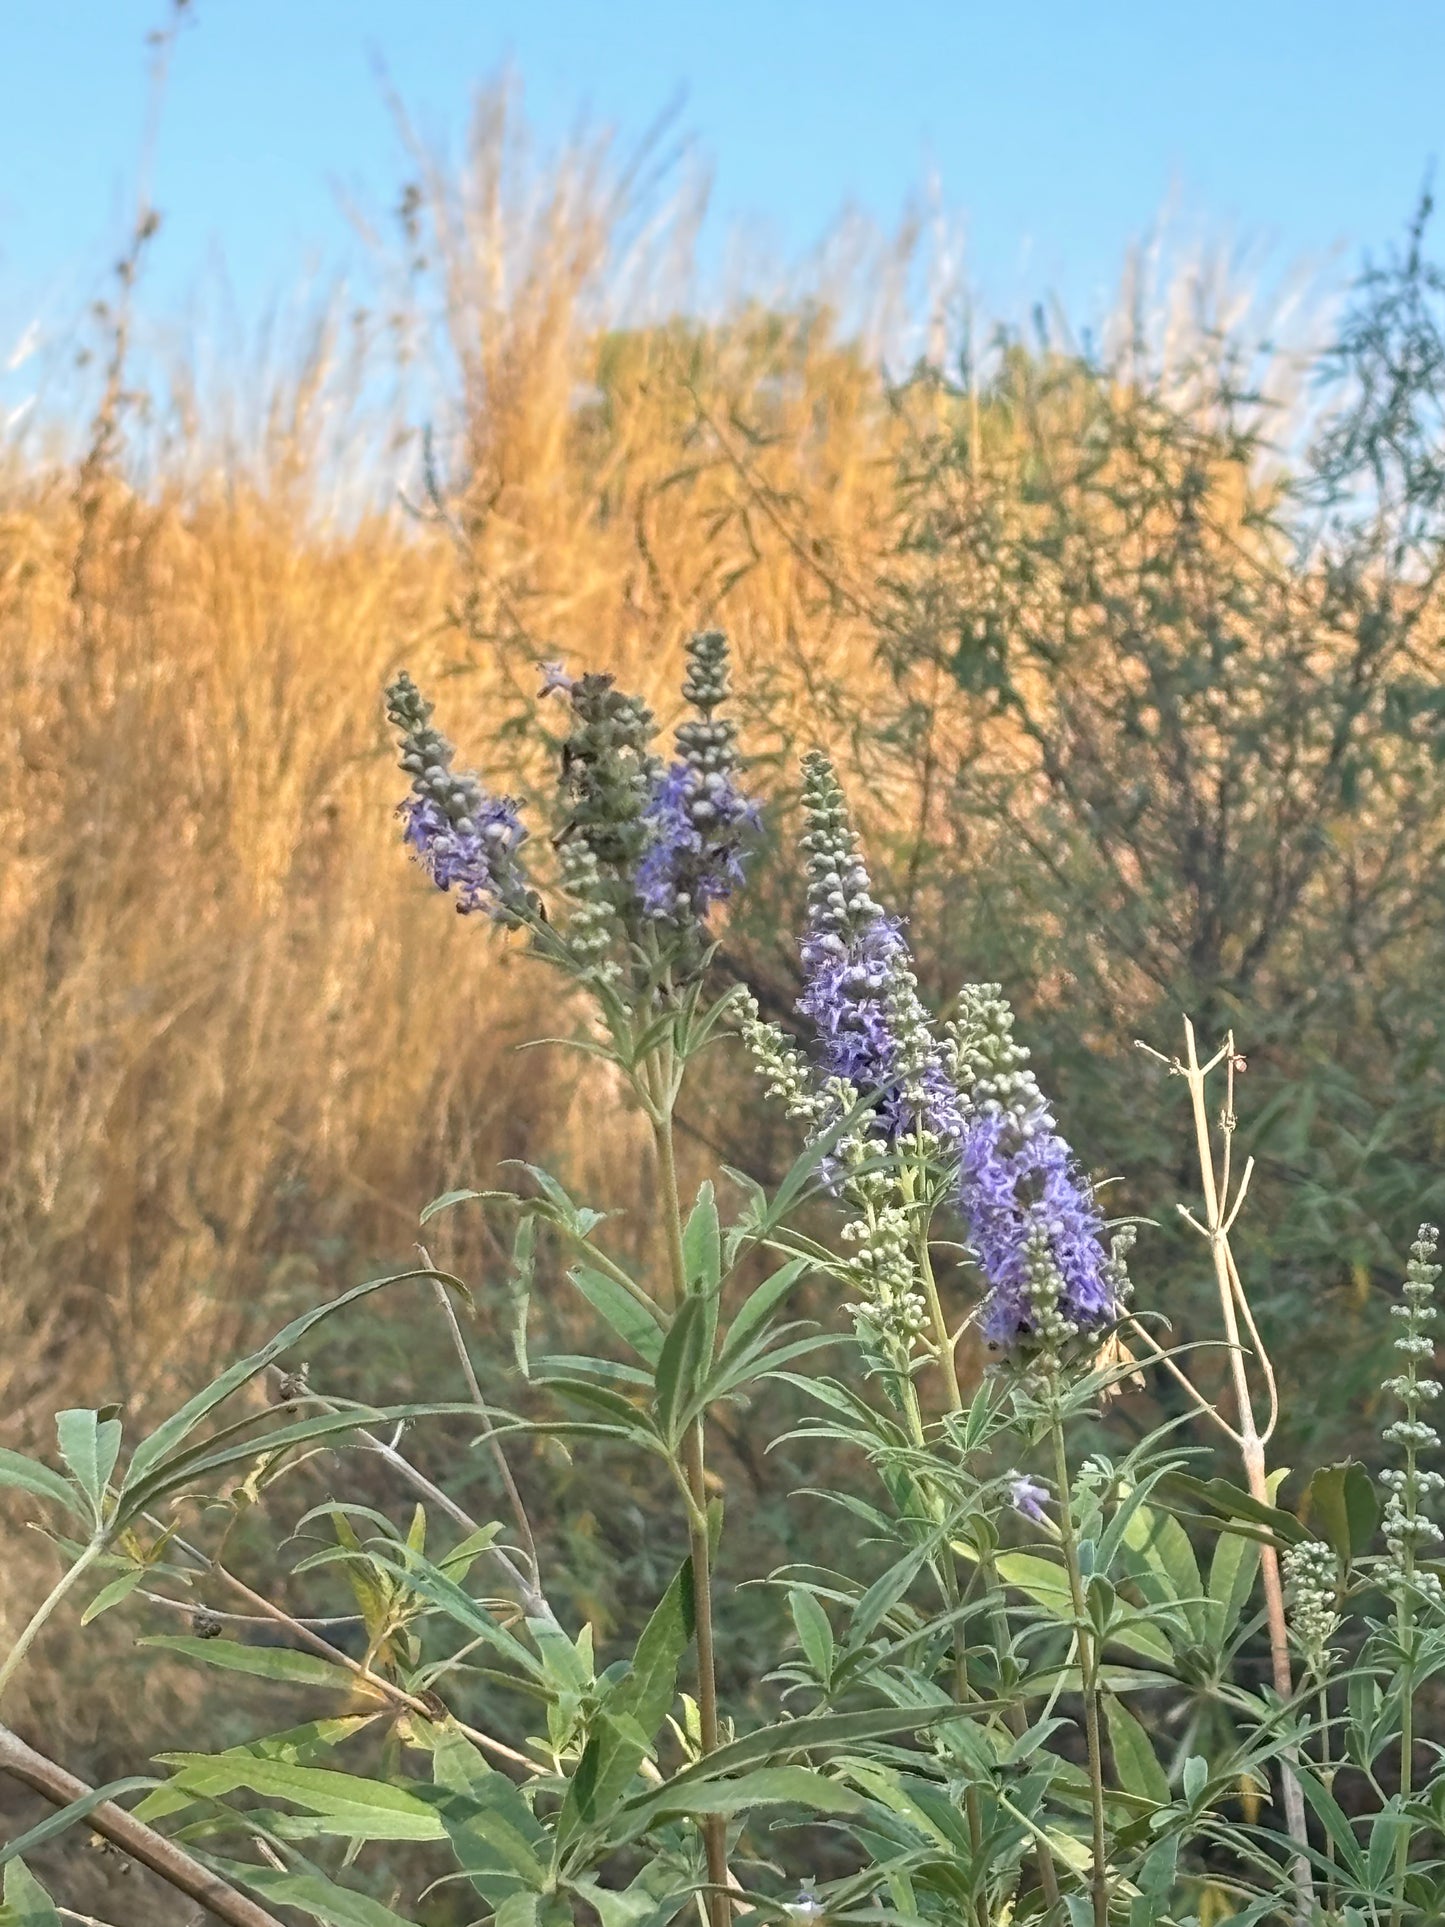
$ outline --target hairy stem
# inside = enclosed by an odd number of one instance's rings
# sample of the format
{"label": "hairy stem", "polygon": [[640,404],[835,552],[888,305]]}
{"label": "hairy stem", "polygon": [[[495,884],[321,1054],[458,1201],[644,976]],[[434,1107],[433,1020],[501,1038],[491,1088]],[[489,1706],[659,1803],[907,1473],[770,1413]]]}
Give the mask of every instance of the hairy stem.
{"label": "hairy stem", "polygon": [[104,1539],[97,1536],[60,1578],[27,1623],[0,1668],[0,1695],[19,1669],[36,1637],[72,1588],[94,1563],[104,1549]]}

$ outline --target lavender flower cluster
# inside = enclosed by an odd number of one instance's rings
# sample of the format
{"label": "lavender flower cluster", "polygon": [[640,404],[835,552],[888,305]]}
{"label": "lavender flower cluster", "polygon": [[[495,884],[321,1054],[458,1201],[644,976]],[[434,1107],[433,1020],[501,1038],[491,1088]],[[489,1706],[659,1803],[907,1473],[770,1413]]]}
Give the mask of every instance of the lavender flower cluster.
{"label": "lavender flower cluster", "polygon": [[445,892],[455,891],[459,914],[481,910],[500,922],[517,923],[533,904],[518,852],[527,835],[514,799],[489,795],[474,774],[453,769],[455,748],[431,723],[432,709],[408,674],[402,672],[386,691],[388,717],[401,736],[401,765],[411,778],[412,793],[400,806],[405,842],[436,885]]}
{"label": "lavender flower cluster", "polygon": [[989,1342],[1007,1347],[1029,1336],[1054,1339],[1103,1327],[1117,1315],[1126,1286],[1121,1245],[1106,1249],[1103,1215],[1012,1035],[1013,1014],[994,985],[964,991],[960,1020],[940,1043],[923,1004],[902,924],[876,903],[836,776],[827,758],[815,752],[805,760],[803,786],[810,915],[801,947],[803,989],[797,1008],[812,1026],[816,1073],[810,1089],[805,1062],[773,1028],[750,1019],[747,1033],[773,1088],[817,1135],[851,1102],[873,1098],[866,1131],[890,1150],[953,1164],[954,1197],[987,1292],[981,1323]]}
{"label": "lavender flower cluster", "polygon": [[990,1291],[982,1321],[985,1336],[994,1344],[1007,1344],[1036,1328],[1037,1266],[1044,1257],[1055,1275],[1059,1317],[1078,1330],[1098,1329],[1117,1315],[1121,1281],[1117,1261],[1104,1246],[1104,1223],[1092,1191],[1027,1064],[1028,1052],[1013,1039],[1013,1013],[996,984],[966,987],[952,1034],[954,1070],[969,1092],[968,1119],[960,1147],[958,1197],[973,1253]]}
{"label": "lavender flower cluster", "polygon": [[[572,714],[561,754],[560,882],[574,909],[560,953],[553,933],[550,954],[569,954],[574,974],[612,985],[623,975],[622,958],[648,928],[663,927],[675,961],[702,957],[698,934],[710,911],[744,881],[747,837],[760,825],[759,805],[741,791],[735,727],[716,713],[728,694],[728,651],[725,636],[711,630],[691,638],[683,694],[695,713],[676,730],[677,758],[665,768],[650,748],[656,725],[648,706],[600,673],[570,677],[560,663],[544,664],[544,692],[564,695]],[[463,914],[480,909],[504,924],[527,922],[538,932],[542,905],[528,884],[518,852],[526,837],[515,800],[490,796],[475,775],[454,770],[454,748],[431,724],[432,709],[405,672],[387,690],[388,717],[401,736],[401,764],[411,778],[412,793],[401,806],[405,842],[437,887],[454,895]]]}
{"label": "lavender flower cluster", "polygon": [[959,1101],[921,1000],[902,926],[876,903],[836,775],[827,758],[815,752],[805,758],[802,797],[807,828],[802,841],[809,869],[809,921],[801,947],[804,987],[797,1008],[814,1024],[822,1070],[864,1097],[876,1093],[875,1129],[892,1145],[908,1137],[940,1149],[956,1145],[963,1126]]}
{"label": "lavender flower cluster", "polygon": [[728,648],[722,633],[708,630],[691,638],[683,695],[697,713],[676,730],[676,757],[654,782],[643,816],[649,839],[635,872],[636,895],[648,917],[681,925],[702,923],[713,905],[728,898],[744,881],[745,838],[760,825],[759,805],[739,790],[735,724],[715,713],[728,696]]}

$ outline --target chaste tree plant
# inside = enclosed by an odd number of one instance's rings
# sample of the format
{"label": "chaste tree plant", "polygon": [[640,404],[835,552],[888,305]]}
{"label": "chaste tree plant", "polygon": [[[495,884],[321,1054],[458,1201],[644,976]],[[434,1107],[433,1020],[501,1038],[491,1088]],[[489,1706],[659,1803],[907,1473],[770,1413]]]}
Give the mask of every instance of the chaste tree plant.
{"label": "chaste tree plant", "polygon": [[[1208,1248],[1221,1325],[1179,1343],[1157,1306],[1135,1305],[1126,1263],[1137,1225],[1107,1222],[1099,1190],[1065,1141],[996,985],[963,985],[942,1023],[923,1006],[903,923],[878,903],[831,764],[810,754],[801,787],[809,904],[795,1033],[765,1021],[745,987],[710,988],[716,908],[743,885],[760,820],[730,722],[725,638],[694,636],[672,759],[655,754],[653,716],[608,677],[545,665],[545,691],[565,710],[551,838],[529,839],[520,806],[461,770],[414,682],[400,675],[386,697],[411,791],[400,809],[406,847],[436,886],[564,980],[571,1046],[600,1058],[652,1137],[658,1275],[622,1262],[604,1215],[532,1165],[509,1187],[447,1194],[422,1215],[477,1209],[508,1231],[518,1410],[493,1409],[480,1391],[469,1288],[428,1258],[308,1310],[128,1449],[116,1408],[58,1415],[60,1468],[0,1453],[0,1479],[36,1503],[64,1570],[0,1663],[2,1694],[48,1619],[85,1584],[84,1621],[122,1604],[190,1630],[146,1636],[174,1656],[313,1693],[316,1717],[217,1751],[163,1753],[159,1772],[92,1789],[3,1726],[0,1765],[56,1809],[2,1849],[5,1927],[47,1927],[76,1915],[50,1898],[31,1864],[69,1826],[87,1826],[224,1922],[277,1927],[279,1910],[333,1927],[809,1922],[1107,1927],[1419,1927],[1445,1917],[1445,1775],[1428,1720],[1445,1655],[1431,1408],[1436,1234],[1422,1227],[1404,1288],[1383,1500],[1361,1465],[1322,1467],[1289,1511],[1268,1458],[1278,1399],[1231,1240],[1252,1172],[1231,1170],[1237,1048],[1149,1057],[1188,1088],[1203,1201],[1179,1207]],[[687,1556],[613,1658],[561,1616],[508,1452],[541,1433],[596,1463],[642,1454],[675,1495]],[[767,1381],[789,1388],[790,1436],[827,1474],[799,1503],[837,1514],[828,1562],[739,1570],[708,1466],[710,1421]],[[322,1394],[294,1361],[310,1333],[381,1292],[422,1294],[455,1346],[459,1397],[381,1406]],[[706,1052],[742,1048],[799,1130],[798,1159],[774,1189],[725,1166],[684,1197],[674,1131],[680,1094],[705,1091]],[[715,1604],[742,1583],[771,1585],[787,1617],[763,1713],[721,1703]],[[468,1420],[499,1507],[479,1518],[422,1469],[428,1423]],[[538,1355],[527,1306],[545,1252],[603,1338],[593,1354]],[[260,1521],[322,1610],[301,1616],[236,1570]],[[378,1458],[395,1484],[394,1507],[347,1494],[345,1447]],[[1153,1430],[1117,1423],[1149,1373],[1175,1403]],[[1197,1365],[1223,1358],[1217,1397]],[[327,1612],[340,1579],[355,1611]]]}

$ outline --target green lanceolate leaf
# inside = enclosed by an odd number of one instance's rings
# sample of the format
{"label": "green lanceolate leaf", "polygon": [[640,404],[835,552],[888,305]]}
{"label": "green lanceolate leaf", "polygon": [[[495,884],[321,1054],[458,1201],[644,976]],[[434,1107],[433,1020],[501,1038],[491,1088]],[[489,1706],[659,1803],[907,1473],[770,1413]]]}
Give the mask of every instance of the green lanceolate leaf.
{"label": "green lanceolate leaf", "polygon": [[695,1635],[695,1598],[691,1559],[685,1561],[644,1629],[626,1674],[612,1686],[572,1779],[558,1827],[560,1839],[567,1840],[579,1830],[605,1822],[629,1790],[643,1759],[651,1752],[655,1737],[673,1704],[679,1666]]}
{"label": "green lanceolate leaf", "polygon": [[[1268,1537],[1286,1549],[1309,1535],[1293,1514],[1258,1500],[1230,1482],[1219,1478],[1202,1481],[1186,1473],[1169,1471],[1155,1489],[1161,1502],[1191,1518],[1202,1513],[1206,1520],[1225,1521],[1231,1529],[1263,1528]],[[1258,1530],[1249,1535],[1259,1537]]]}
{"label": "green lanceolate leaf", "polygon": [[418,1788],[419,1796],[435,1804],[461,1868],[472,1886],[494,1905],[513,1894],[540,1889],[545,1881],[549,1850],[547,1835],[516,1786],[503,1774],[490,1767],[475,1746],[451,1726],[440,1728],[433,1747],[434,1786]]}
{"label": "green lanceolate leaf", "polygon": [[856,1792],[812,1769],[791,1765],[758,1769],[728,1780],[672,1782],[650,1797],[649,1824],[674,1815],[703,1814],[739,1815],[761,1807],[782,1804],[797,1804],[819,1813],[843,1814],[860,1812],[867,1804]]}
{"label": "green lanceolate leaf", "polygon": [[726,1335],[719,1361],[724,1367],[741,1355],[754,1337],[760,1333],[773,1313],[784,1301],[809,1268],[808,1259],[791,1259],[752,1292],[731,1322]]}
{"label": "green lanceolate leaf", "polygon": [[156,1635],[143,1638],[137,1643],[144,1647],[172,1651],[217,1668],[287,1684],[353,1692],[362,1689],[362,1682],[348,1669],[315,1655],[280,1646],[253,1645],[226,1638],[205,1639],[191,1635]]}
{"label": "green lanceolate leaf", "polygon": [[324,1304],[310,1309],[283,1328],[268,1343],[231,1366],[185,1404],[135,1449],[124,1486],[129,1492],[174,1451],[214,1409],[275,1362],[325,1319],[386,1287],[409,1281],[439,1279],[448,1288],[465,1295],[465,1287],[457,1280],[428,1268],[418,1268],[364,1282]]}
{"label": "green lanceolate leaf", "polygon": [[105,1585],[92,1599],[81,1614],[81,1625],[88,1625],[106,1611],[126,1598],[139,1584],[146,1575],[142,1567],[122,1574]]}
{"label": "green lanceolate leaf", "polygon": [[105,1493],[119,1453],[122,1429],[118,1419],[101,1419],[97,1411],[75,1408],[58,1413],[56,1423],[60,1451],[76,1482],[89,1500],[94,1517],[99,1520]]}
{"label": "green lanceolate leaf", "polygon": [[0,1913],[0,1927],[61,1927],[60,1917],[45,1890],[20,1860],[15,1860],[7,1867]]}
{"label": "green lanceolate leaf", "polygon": [[158,1755],[161,1762],[175,1768],[174,1779],[181,1791],[217,1799],[240,1789],[293,1804],[325,1823],[325,1830],[355,1840],[430,1841],[445,1839],[446,1832],[434,1807],[411,1790],[356,1775],[234,1753],[214,1754],[175,1753]]}
{"label": "green lanceolate leaf", "polygon": [[1209,1571],[1207,1623],[1211,1642],[1216,1649],[1222,1648],[1233,1632],[1253,1591],[1260,1560],[1259,1542],[1234,1533],[1221,1533],[1218,1538]]}
{"label": "green lanceolate leaf", "polygon": [[818,1678],[826,1687],[832,1678],[834,1655],[834,1641],[831,1626],[826,1613],[814,1595],[800,1586],[789,1589],[789,1606],[801,1646]]}
{"label": "green lanceolate leaf", "polygon": [[1380,1521],[1380,1507],[1373,1481],[1363,1465],[1353,1459],[1319,1469],[1313,1474],[1300,1508],[1302,1517],[1327,1541],[1345,1567],[1368,1550]]}
{"label": "green lanceolate leaf", "polygon": [[282,1869],[217,1858],[214,1863],[222,1874],[238,1886],[251,1889],[267,1901],[306,1913],[325,1927],[412,1927],[412,1923],[375,1899],[340,1886],[315,1867],[304,1861],[295,1869]]}
{"label": "green lanceolate leaf", "polygon": [[614,1278],[592,1266],[580,1264],[568,1272],[568,1277],[581,1294],[626,1344],[650,1365],[655,1365],[661,1353],[664,1335],[661,1314],[649,1303],[643,1302]]}
{"label": "green lanceolate leaf", "polygon": [[657,1366],[655,1406],[659,1427],[671,1444],[676,1445],[680,1434],[680,1415],[692,1404],[701,1385],[708,1361],[705,1350],[708,1326],[708,1306],[700,1296],[689,1296],[677,1312],[662,1349]]}
{"label": "green lanceolate leaf", "polygon": [[1169,1799],[1168,1781],[1146,1732],[1136,1717],[1111,1693],[1104,1698],[1104,1708],[1118,1784],[1122,1790],[1161,1805],[1167,1804]]}
{"label": "green lanceolate leaf", "polygon": [[22,1490],[56,1504],[73,1515],[78,1514],[77,1493],[72,1483],[42,1463],[17,1452],[0,1449],[0,1488],[6,1487]]}
{"label": "green lanceolate leaf", "polygon": [[0,1844],[0,1866],[15,1862],[23,1854],[34,1851],[85,1819],[99,1806],[128,1792],[153,1789],[157,1783],[153,1777],[131,1776],[88,1791],[85,1795],[50,1814],[24,1833]]}
{"label": "green lanceolate leaf", "polygon": [[720,1224],[712,1183],[704,1180],[683,1232],[684,1268],[688,1289],[709,1294],[716,1293],[720,1286],[722,1269]]}

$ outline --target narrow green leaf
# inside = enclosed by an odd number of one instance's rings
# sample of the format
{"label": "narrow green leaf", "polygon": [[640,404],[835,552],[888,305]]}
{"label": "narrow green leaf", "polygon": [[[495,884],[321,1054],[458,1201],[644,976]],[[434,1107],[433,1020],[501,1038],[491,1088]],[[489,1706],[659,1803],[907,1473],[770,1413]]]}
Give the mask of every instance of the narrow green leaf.
{"label": "narrow green leaf", "polygon": [[671,1784],[655,1795],[654,1819],[673,1814],[713,1814],[734,1815],[769,1805],[798,1804],[820,1813],[858,1813],[867,1805],[857,1793],[811,1769],[794,1766],[780,1766],[747,1773],[735,1780]]}
{"label": "narrow green leaf", "polygon": [[0,1923],[5,1927],[61,1927],[60,1917],[45,1890],[20,1860],[13,1860],[7,1869],[3,1892],[4,1903],[0,1913]]}
{"label": "narrow green leaf", "polygon": [[592,1266],[580,1264],[569,1270],[568,1277],[584,1298],[628,1346],[650,1365],[656,1365],[663,1346],[663,1331],[660,1313],[642,1303],[613,1278]]}
{"label": "narrow green leaf", "polygon": [[832,1677],[834,1657],[834,1641],[831,1626],[825,1611],[814,1595],[800,1586],[789,1589],[789,1605],[801,1646],[820,1681],[826,1686]]}
{"label": "narrow green leaf", "polygon": [[1308,1536],[1305,1529],[1291,1513],[1253,1498],[1249,1493],[1221,1478],[1202,1481],[1188,1474],[1171,1470],[1155,1489],[1158,1496],[1176,1509],[1180,1501],[1187,1508],[1195,1505],[1230,1521],[1244,1521],[1267,1528],[1280,1545],[1287,1548]]}
{"label": "narrow green leaf", "polygon": [[791,1259],[757,1287],[739,1309],[728,1328],[719,1363],[728,1365],[763,1327],[809,1269],[808,1259]]}
{"label": "narrow green leaf", "polygon": [[232,1753],[218,1754],[171,1753],[158,1756],[162,1763],[173,1766],[181,1790],[218,1798],[242,1788],[264,1797],[285,1800],[329,1823],[329,1831],[359,1840],[424,1841],[445,1839],[445,1830],[434,1808],[412,1790],[352,1774]]}
{"label": "narrow green leaf", "polygon": [[106,1488],[115,1465],[121,1441],[121,1424],[115,1419],[101,1420],[97,1411],[72,1407],[57,1414],[56,1424],[61,1454],[78,1484],[89,1499],[94,1513],[99,1517]]}
{"label": "narrow green leaf", "polygon": [[146,1575],[144,1569],[138,1568],[122,1574],[103,1587],[88,1604],[81,1615],[81,1625],[87,1625],[111,1607],[119,1603],[135,1589]]}
{"label": "narrow green leaf", "polygon": [[216,1407],[287,1352],[322,1321],[392,1284],[438,1278],[449,1288],[465,1295],[465,1288],[456,1280],[427,1268],[415,1268],[404,1272],[384,1275],[351,1288],[334,1299],[314,1307],[294,1319],[260,1349],[239,1360],[189,1400],[135,1449],[129,1468],[125,1488],[131,1488],[173,1451]]}
{"label": "narrow green leaf", "polygon": [[1380,1520],[1380,1507],[1372,1479],[1362,1464],[1351,1459],[1315,1471],[1300,1507],[1301,1516],[1328,1542],[1345,1568],[1368,1549]]}
{"label": "narrow green leaf", "polygon": [[694,1399],[701,1385],[707,1361],[704,1351],[708,1320],[706,1303],[700,1296],[689,1296],[677,1312],[662,1348],[656,1371],[656,1410],[659,1427],[671,1443],[676,1443],[679,1432],[679,1415]]}
{"label": "narrow green leaf", "polygon": [[57,1504],[73,1515],[78,1515],[77,1493],[70,1481],[40,1462],[14,1451],[0,1448],[0,1486],[20,1489]]}
{"label": "narrow green leaf", "polygon": [[1208,1586],[1210,1635],[1215,1648],[1222,1648],[1232,1634],[1253,1590],[1259,1566],[1260,1551],[1258,1542],[1235,1533],[1219,1534],[1211,1562]]}
{"label": "narrow green leaf", "polygon": [[1139,1721],[1117,1698],[1111,1694],[1104,1696],[1104,1708],[1118,1783],[1122,1790],[1162,1805],[1169,1802],[1168,1782],[1147,1734]]}
{"label": "narrow green leaf", "polygon": [[149,1791],[158,1785],[154,1777],[130,1776],[94,1789],[46,1817],[22,1834],[0,1845],[0,1866],[13,1862],[21,1855],[47,1843],[90,1815],[95,1808],[126,1793],[142,1789]]}
{"label": "narrow green leaf", "polygon": [[238,1886],[251,1889],[267,1901],[304,1911],[326,1927],[411,1927],[411,1923],[372,1897],[342,1887],[307,1862],[303,1869],[287,1870],[217,1858],[214,1863],[220,1872]]}
{"label": "narrow green leaf", "polygon": [[140,1639],[140,1646],[172,1651],[221,1669],[293,1685],[319,1687],[350,1692],[361,1689],[363,1683],[350,1670],[320,1657],[285,1647],[252,1645],[227,1638],[203,1639],[195,1636],[157,1635]]}

